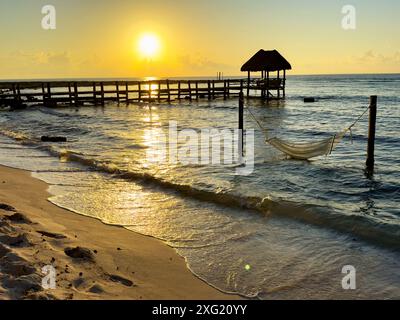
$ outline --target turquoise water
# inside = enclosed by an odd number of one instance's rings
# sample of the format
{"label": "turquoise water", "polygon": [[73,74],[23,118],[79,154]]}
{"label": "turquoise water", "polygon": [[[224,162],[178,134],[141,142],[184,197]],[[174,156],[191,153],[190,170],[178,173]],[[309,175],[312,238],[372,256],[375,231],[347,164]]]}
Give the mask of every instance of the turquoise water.
{"label": "turquoise water", "polygon": [[[250,176],[236,176],[234,165],[189,165],[149,162],[146,156],[149,149],[159,144],[158,134],[168,131],[169,121],[176,121],[179,129],[234,129],[237,125],[237,103],[236,99],[192,102],[185,101],[168,104],[138,104],[124,105],[110,104],[104,107],[66,108],[55,109],[37,108],[21,112],[0,112],[0,163],[33,171],[35,176],[49,183],[53,203],[84,215],[96,217],[107,223],[122,225],[131,230],[159,238],[177,250],[186,260],[189,268],[197,275],[212,285],[225,291],[263,299],[284,298],[400,298],[399,258],[400,230],[400,159],[399,97],[400,75],[370,76],[293,76],[287,82],[287,100],[266,106],[254,99],[246,102],[271,134],[291,141],[306,142],[326,138],[350,125],[366,108],[370,95],[379,95],[376,148],[376,173],[372,179],[364,174],[366,152],[367,116],[353,130],[353,141],[348,136],[330,156],[306,161],[287,160],[280,152],[265,144],[263,136],[247,113],[245,129],[255,129],[255,170]],[[357,268],[360,288],[355,291],[344,291],[341,286],[341,267],[351,264]],[[66,135],[70,142],[60,145],[47,145],[37,140],[42,135]],[[303,96],[314,96],[318,101],[313,104],[303,104]]]}

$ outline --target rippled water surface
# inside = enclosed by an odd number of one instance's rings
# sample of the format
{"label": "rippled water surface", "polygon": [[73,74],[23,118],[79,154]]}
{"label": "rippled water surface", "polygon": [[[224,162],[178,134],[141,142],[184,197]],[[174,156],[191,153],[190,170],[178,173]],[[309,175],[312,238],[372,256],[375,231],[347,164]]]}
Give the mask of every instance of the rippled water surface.
{"label": "rippled water surface", "polygon": [[[268,106],[254,99],[245,102],[271,134],[295,142],[310,142],[327,137],[347,127],[365,110],[370,95],[379,95],[376,152],[377,169],[373,179],[364,174],[367,128],[367,116],[354,128],[352,141],[348,136],[330,156],[317,158],[309,162],[289,160],[278,151],[265,144],[263,134],[246,113],[246,129],[256,129],[255,149],[256,157],[254,172],[248,176],[235,175],[235,165],[189,165],[148,162],[147,153],[160,143],[160,134],[167,134],[169,122],[176,121],[179,129],[234,129],[237,125],[237,99],[159,104],[107,105],[103,108],[97,107],[47,109],[37,108],[21,112],[0,112],[0,163],[33,171],[35,176],[49,183],[53,203],[82,214],[96,217],[107,223],[122,225],[129,229],[159,238],[176,249],[185,259],[193,272],[211,284],[225,291],[263,298],[359,298],[400,298],[399,254],[400,234],[400,155],[399,98],[400,75],[374,76],[295,76],[287,81],[287,99],[283,102],[273,102]],[[350,292],[341,288],[342,266],[351,264],[358,269],[360,290]],[[37,141],[41,135],[64,135],[70,140],[67,144],[49,145]],[[313,104],[303,104],[303,96],[316,96],[318,101]],[[186,141],[178,141],[178,147],[182,147]]]}

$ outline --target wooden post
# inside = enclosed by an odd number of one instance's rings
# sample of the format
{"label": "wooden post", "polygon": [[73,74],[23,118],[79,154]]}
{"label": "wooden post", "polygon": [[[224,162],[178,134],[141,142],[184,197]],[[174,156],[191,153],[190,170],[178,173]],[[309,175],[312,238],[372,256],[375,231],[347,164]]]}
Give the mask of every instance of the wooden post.
{"label": "wooden post", "polygon": [[126,103],[129,104],[129,87],[128,82],[125,82],[126,94]]}
{"label": "wooden post", "polygon": [[119,105],[120,102],[120,95],[119,86],[119,82],[116,82],[116,86],[117,96],[117,101]]}
{"label": "wooden post", "polygon": [[181,100],[181,82],[179,79],[178,84],[178,100]]}
{"label": "wooden post", "polygon": [[14,82],[12,85],[13,96],[13,100],[17,100],[16,86]]}
{"label": "wooden post", "polygon": [[[71,84],[72,83],[68,82],[68,86],[69,102],[71,106],[73,103],[73,97],[72,93]],[[44,95],[44,86],[42,83],[42,89]]]}
{"label": "wooden post", "polygon": [[195,84],[196,90],[196,100],[199,100],[199,85],[197,80]]}
{"label": "wooden post", "polygon": [[212,99],[215,99],[215,82],[213,79],[212,84]]}
{"label": "wooden post", "polygon": [[141,83],[139,80],[138,85],[138,102],[142,101],[141,100]]}
{"label": "wooden post", "polygon": [[260,83],[262,83],[261,90],[261,96],[264,100],[265,94],[265,82],[263,81],[264,79],[264,73],[262,70],[261,74],[261,78],[262,82]]}
{"label": "wooden post", "polygon": [[285,88],[286,82],[286,70],[284,70],[283,81],[283,98],[285,98],[286,94]]}
{"label": "wooden post", "polygon": [[270,82],[270,78],[269,71],[267,71],[267,78],[266,91],[267,101],[269,101],[269,94],[270,96],[269,92]]}
{"label": "wooden post", "polygon": [[74,82],[74,102],[75,106],[78,106],[78,89],[77,82]]}
{"label": "wooden post", "polygon": [[251,80],[250,75],[250,71],[248,71],[247,87],[247,97],[249,97],[250,91],[250,82]]}
{"label": "wooden post", "polygon": [[51,97],[51,87],[49,81],[47,84],[47,96],[49,100]]}
{"label": "wooden post", "polygon": [[148,85],[148,101],[150,104],[152,96],[152,91],[151,86],[152,88],[152,82],[149,82]]}
{"label": "wooden post", "polygon": [[227,83],[227,98],[230,98],[230,81],[228,78]]}
{"label": "wooden post", "polygon": [[208,80],[208,100],[211,100],[211,82],[212,81]]}
{"label": "wooden post", "polygon": [[192,95],[191,86],[191,82],[189,79],[188,84],[189,98],[190,101],[192,101]]}
{"label": "wooden post", "polygon": [[17,86],[17,100],[20,101],[22,100],[21,95],[20,85],[18,82],[16,86]]}
{"label": "wooden post", "polygon": [[374,171],[375,157],[374,158],[375,144],[376,129],[377,107],[377,96],[371,96],[370,99],[370,105],[369,126],[368,141],[366,168],[369,175],[373,175]]}
{"label": "wooden post", "polygon": [[45,87],[44,83],[41,84],[42,90],[42,102],[43,104],[46,99]]}
{"label": "wooden post", "polygon": [[240,91],[239,96],[239,120],[238,127],[239,131],[238,144],[238,158],[241,164],[243,155],[244,139],[244,98],[243,91]]}
{"label": "wooden post", "polygon": [[104,97],[105,99],[104,90],[104,84],[105,83],[101,82],[101,103],[103,107],[105,105],[105,101]]}
{"label": "wooden post", "polygon": [[227,83],[225,79],[224,82],[224,91],[223,89],[224,93],[223,91],[224,96],[224,100],[228,99],[227,98]]}
{"label": "wooden post", "polygon": [[167,81],[167,87],[168,99],[168,103],[172,102],[171,101],[171,98],[170,85],[168,78]]}
{"label": "wooden post", "polygon": [[97,83],[93,82],[93,102],[95,106],[97,105],[96,96],[96,84]]}
{"label": "wooden post", "polygon": [[158,102],[162,101],[161,100],[161,81],[158,81]]}
{"label": "wooden post", "polygon": [[280,72],[279,69],[277,73],[278,87],[278,99],[280,99],[280,86],[279,82],[280,78]]}

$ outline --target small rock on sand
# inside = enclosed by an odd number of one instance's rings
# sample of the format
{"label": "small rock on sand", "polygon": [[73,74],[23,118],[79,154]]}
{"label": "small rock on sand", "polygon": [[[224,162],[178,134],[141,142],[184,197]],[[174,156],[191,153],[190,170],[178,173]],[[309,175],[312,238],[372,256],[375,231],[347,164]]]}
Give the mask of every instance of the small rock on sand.
{"label": "small rock on sand", "polygon": [[109,274],[108,276],[110,280],[114,282],[118,282],[126,286],[130,287],[134,285],[132,281],[130,280],[117,275],[111,275]]}
{"label": "small rock on sand", "polygon": [[1,236],[0,237],[0,242],[13,247],[26,247],[31,246],[31,244],[28,239],[26,235],[27,234],[20,234],[16,236],[5,235]]}
{"label": "small rock on sand", "polygon": [[15,211],[15,208],[6,204],[2,203],[0,203],[0,209],[6,211]]}
{"label": "small rock on sand", "polygon": [[75,248],[65,248],[64,251],[66,255],[75,259],[79,259],[83,261],[93,262],[94,258],[92,253],[89,249],[81,247],[77,247]]}
{"label": "small rock on sand", "polygon": [[89,292],[96,294],[100,294],[104,292],[103,288],[98,284],[94,284],[89,290]]}
{"label": "small rock on sand", "polygon": [[36,231],[40,234],[47,237],[57,239],[64,239],[67,237],[61,234],[53,233],[45,231]]}
{"label": "small rock on sand", "polygon": [[5,219],[13,222],[20,223],[30,224],[32,222],[29,219],[22,214],[20,213],[14,213],[14,214],[10,216],[6,216]]}
{"label": "small rock on sand", "polygon": [[18,277],[32,274],[37,270],[26,262],[22,261],[7,261],[1,264],[1,268],[2,272],[12,276],[14,277]]}

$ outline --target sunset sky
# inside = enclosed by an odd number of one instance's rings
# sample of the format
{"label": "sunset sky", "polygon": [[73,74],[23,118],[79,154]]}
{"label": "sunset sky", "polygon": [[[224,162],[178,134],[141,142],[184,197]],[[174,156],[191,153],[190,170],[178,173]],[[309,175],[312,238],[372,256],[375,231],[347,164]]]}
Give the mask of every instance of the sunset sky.
{"label": "sunset sky", "polygon": [[[372,73],[400,73],[400,0],[354,0],[350,1],[292,0],[273,1],[263,0],[80,0],[0,0],[0,36],[2,43],[0,50],[0,79],[83,77],[206,76],[222,72],[226,75],[240,75],[240,66],[259,49],[277,49],[292,63],[293,69],[289,74]],[[54,5],[57,13],[57,30],[45,30],[41,28],[42,6],[50,4]],[[354,5],[357,11],[357,30],[343,30],[341,23],[343,16],[342,7],[347,4]],[[150,43],[144,44],[139,44],[144,35],[150,35]]]}

